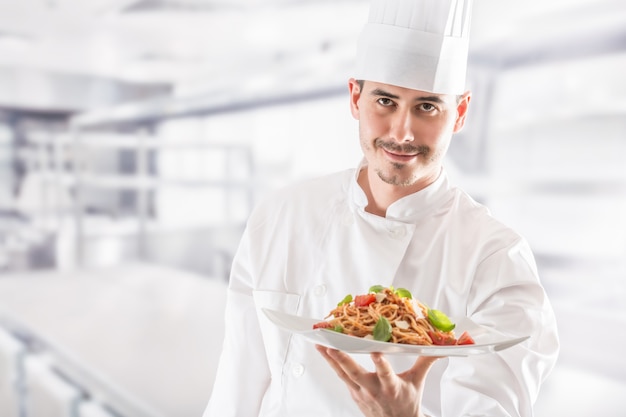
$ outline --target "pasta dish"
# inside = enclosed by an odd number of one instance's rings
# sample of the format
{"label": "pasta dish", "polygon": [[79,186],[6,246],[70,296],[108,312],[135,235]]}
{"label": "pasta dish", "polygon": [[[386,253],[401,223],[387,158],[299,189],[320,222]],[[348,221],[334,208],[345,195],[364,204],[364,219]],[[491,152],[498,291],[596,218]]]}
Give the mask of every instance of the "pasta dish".
{"label": "pasta dish", "polygon": [[315,324],[313,328],[329,329],[349,335],[388,342],[417,345],[451,345],[474,344],[473,338],[465,332],[457,339],[454,334],[453,330],[455,326],[445,314],[438,310],[429,309],[426,305],[414,299],[408,290],[400,288],[372,286],[367,294],[358,295],[353,299],[351,295],[346,296],[328,315],[324,321]]}

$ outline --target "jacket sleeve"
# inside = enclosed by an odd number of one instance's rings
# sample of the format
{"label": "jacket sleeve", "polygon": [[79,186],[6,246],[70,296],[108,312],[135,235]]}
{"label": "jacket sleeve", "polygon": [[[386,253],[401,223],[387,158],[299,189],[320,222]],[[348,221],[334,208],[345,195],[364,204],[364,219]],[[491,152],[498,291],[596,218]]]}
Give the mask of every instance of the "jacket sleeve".
{"label": "jacket sleeve", "polygon": [[247,229],[242,238],[232,266],[225,311],[225,334],[222,351],[211,396],[203,417],[246,417],[258,415],[264,393],[269,383],[270,378],[258,320],[252,295],[250,265],[250,239]]}
{"label": "jacket sleeve", "polygon": [[558,355],[559,345],[555,317],[547,296],[539,281],[534,259],[526,241],[519,239],[487,257],[479,265],[470,292],[467,315],[475,322],[501,332],[507,337],[531,336],[527,340],[516,346],[497,353],[450,359],[442,381],[441,396],[441,416],[532,417],[532,409],[541,385],[554,366]]}

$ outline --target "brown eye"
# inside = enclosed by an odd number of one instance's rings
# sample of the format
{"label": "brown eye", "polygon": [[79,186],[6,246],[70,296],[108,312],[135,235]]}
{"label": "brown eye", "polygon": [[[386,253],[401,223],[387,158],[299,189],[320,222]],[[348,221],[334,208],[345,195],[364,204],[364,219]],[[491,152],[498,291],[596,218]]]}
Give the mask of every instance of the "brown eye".
{"label": "brown eye", "polygon": [[436,108],[433,104],[429,103],[422,103],[421,105],[420,103],[419,109],[426,112],[432,112],[436,110]]}
{"label": "brown eye", "polygon": [[384,98],[378,98],[377,102],[383,106],[387,106],[385,107],[391,106],[393,105],[393,101],[391,99],[382,97]]}

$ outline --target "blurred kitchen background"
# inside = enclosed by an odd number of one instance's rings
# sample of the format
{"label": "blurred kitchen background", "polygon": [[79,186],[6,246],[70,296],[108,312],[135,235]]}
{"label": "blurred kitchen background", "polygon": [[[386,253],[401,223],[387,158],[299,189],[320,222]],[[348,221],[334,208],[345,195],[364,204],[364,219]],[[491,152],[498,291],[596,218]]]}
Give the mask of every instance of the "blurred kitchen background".
{"label": "blurred kitchen background", "polygon": [[[367,0],[0,0],[0,417],[199,417],[210,394],[223,328],[223,301],[231,260],[251,207],[268,191],[302,178],[356,166],[360,158],[356,123],[349,114],[347,90],[358,34],[367,17]],[[468,82],[474,94],[468,125],[454,140],[446,163],[452,179],[526,237],[534,248],[543,282],[558,315],[562,346],[560,361],[537,402],[536,416],[623,416],[626,409],[626,335],[626,2],[622,0],[475,0]]]}

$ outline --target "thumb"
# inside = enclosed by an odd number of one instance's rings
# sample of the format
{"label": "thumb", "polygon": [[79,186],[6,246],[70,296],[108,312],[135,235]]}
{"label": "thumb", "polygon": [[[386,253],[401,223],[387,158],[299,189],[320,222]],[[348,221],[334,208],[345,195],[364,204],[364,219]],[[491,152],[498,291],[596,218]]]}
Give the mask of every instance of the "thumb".
{"label": "thumb", "polygon": [[415,384],[422,384],[425,379],[428,372],[432,366],[440,357],[432,356],[419,356],[414,364],[410,369],[411,378]]}

